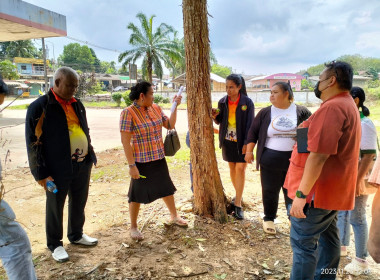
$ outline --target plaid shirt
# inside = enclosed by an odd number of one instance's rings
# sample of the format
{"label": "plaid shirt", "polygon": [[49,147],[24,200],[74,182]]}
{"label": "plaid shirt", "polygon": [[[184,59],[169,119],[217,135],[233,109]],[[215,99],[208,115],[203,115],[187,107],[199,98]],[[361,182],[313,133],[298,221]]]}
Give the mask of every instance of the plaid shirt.
{"label": "plaid shirt", "polygon": [[133,148],[133,154],[135,161],[141,163],[159,160],[165,157],[162,136],[162,127],[164,121],[168,120],[168,118],[159,106],[155,104],[147,108],[139,106],[134,102],[133,104],[122,111],[120,118],[120,131],[125,132],[132,133],[132,139],[131,143]]}

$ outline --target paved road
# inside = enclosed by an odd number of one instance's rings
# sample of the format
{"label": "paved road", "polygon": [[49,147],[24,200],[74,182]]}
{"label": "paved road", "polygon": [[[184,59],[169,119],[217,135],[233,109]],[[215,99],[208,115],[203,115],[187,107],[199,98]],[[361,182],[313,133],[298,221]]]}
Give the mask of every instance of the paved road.
{"label": "paved road", "polygon": [[[0,119],[0,132],[1,134],[0,157],[3,167],[4,165],[4,160],[8,151],[10,153],[8,157],[9,161],[5,164],[7,169],[13,169],[19,167],[24,167],[28,166],[24,132],[25,128],[25,120],[26,110],[4,110]],[[90,129],[90,135],[96,152],[104,151],[104,150],[121,146],[119,130],[119,118],[121,109],[87,109],[87,116]],[[179,134],[186,133],[187,131],[187,114],[186,110],[178,110],[177,125],[176,127]],[[170,112],[165,110],[166,115],[170,115]],[[162,133],[166,133],[165,129]]]}

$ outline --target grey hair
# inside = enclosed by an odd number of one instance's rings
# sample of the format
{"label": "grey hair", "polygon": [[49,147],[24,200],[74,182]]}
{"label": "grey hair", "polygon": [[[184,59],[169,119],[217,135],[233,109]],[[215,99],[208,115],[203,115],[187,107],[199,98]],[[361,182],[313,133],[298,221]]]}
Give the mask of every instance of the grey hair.
{"label": "grey hair", "polygon": [[55,81],[59,79],[60,79],[61,76],[73,76],[77,78],[79,81],[79,76],[75,70],[69,67],[63,66],[56,70],[56,72],[54,74],[54,78],[53,80],[55,85]]}

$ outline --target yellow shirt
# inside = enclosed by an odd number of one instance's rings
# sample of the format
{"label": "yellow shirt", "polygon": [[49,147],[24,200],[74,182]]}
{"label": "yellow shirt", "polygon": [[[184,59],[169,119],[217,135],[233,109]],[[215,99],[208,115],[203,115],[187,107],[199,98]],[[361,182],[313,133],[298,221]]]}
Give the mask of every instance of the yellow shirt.
{"label": "yellow shirt", "polygon": [[52,91],[56,99],[60,104],[64,110],[66,115],[68,128],[69,132],[71,151],[71,156],[72,160],[77,161],[82,161],[88,153],[88,142],[87,137],[84,132],[80,125],[80,123],[72,105],[72,103],[77,102],[75,97],[68,101],[64,100],[55,94],[53,90]]}

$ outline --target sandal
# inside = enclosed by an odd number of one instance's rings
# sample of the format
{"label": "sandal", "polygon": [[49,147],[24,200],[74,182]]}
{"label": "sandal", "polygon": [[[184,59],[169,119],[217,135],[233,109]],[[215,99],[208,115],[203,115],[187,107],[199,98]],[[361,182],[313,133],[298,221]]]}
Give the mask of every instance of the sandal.
{"label": "sandal", "polygon": [[188,227],[188,223],[183,219],[179,217],[176,217],[176,218],[168,222],[165,222],[164,225],[168,227],[173,226],[171,225],[175,225],[181,227],[186,228]]}
{"label": "sandal", "polygon": [[141,232],[137,229],[133,228],[135,229],[131,229],[130,231],[130,235],[133,240],[140,241],[144,239],[144,237]]}
{"label": "sandal", "polygon": [[275,235],[276,233],[276,229],[273,221],[263,221],[263,229],[265,233],[266,231],[266,233]]}

